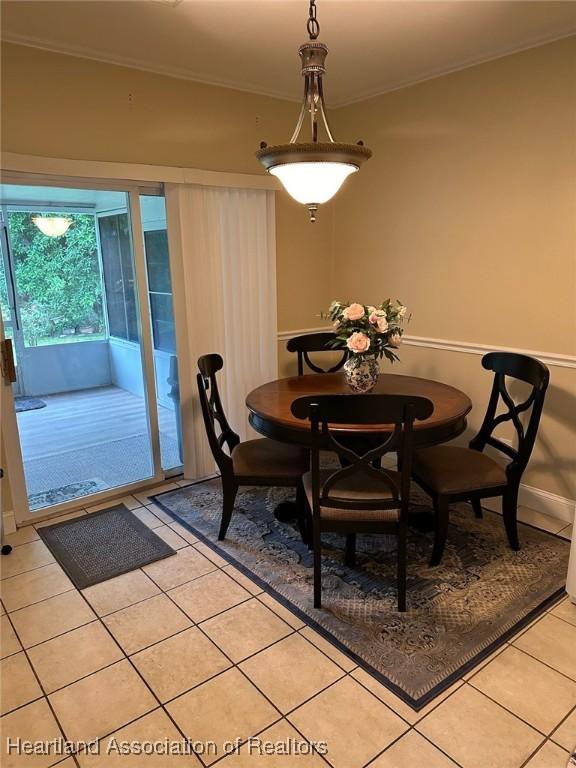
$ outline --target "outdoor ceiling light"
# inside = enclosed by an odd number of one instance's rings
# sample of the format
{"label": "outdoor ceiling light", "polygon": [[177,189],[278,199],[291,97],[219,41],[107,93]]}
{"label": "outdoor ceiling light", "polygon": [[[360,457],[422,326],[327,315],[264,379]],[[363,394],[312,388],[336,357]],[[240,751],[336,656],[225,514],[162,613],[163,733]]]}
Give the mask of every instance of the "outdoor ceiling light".
{"label": "outdoor ceiling light", "polygon": [[[324,63],[328,52],[327,46],[317,40],[320,28],[316,16],[315,0],[310,0],[309,15],[307,26],[310,41],[300,46],[299,53],[302,63],[301,73],[304,78],[304,97],[299,119],[289,144],[268,147],[264,141],[255,156],[267,171],[278,178],[290,195],[309,209],[311,223],[316,221],[316,212],[319,205],[329,200],[337,193],[347,176],[359,170],[363,162],[371,157],[372,153],[360,140],[357,144],[335,143],[327,118],[323,92]],[[297,141],[302,129],[307,112],[310,116],[311,141],[305,143]],[[318,142],[319,118],[329,141]]]}
{"label": "outdoor ceiling light", "polygon": [[72,219],[66,217],[54,216],[34,216],[32,220],[36,227],[45,235],[49,237],[59,237],[65,234],[71,225],[72,223]]}

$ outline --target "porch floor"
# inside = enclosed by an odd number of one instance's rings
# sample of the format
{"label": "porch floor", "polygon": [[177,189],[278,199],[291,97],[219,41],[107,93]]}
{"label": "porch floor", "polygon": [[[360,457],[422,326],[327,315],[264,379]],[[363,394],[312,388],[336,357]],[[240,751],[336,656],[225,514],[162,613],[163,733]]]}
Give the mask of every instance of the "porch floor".
{"label": "porch floor", "polygon": [[[144,479],[152,475],[152,463],[144,399],[117,387],[105,387],[42,397],[47,407],[17,414],[30,508],[40,508],[96,492]],[[171,409],[158,406],[162,467],[169,468],[180,465],[175,415]]]}

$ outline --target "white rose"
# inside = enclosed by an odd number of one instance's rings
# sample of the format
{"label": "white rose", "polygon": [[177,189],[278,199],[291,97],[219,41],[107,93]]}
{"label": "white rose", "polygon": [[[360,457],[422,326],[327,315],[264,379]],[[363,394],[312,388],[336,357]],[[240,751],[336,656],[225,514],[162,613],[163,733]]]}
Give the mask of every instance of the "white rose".
{"label": "white rose", "polygon": [[376,326],[377,324],[378,329],[381,333],[385,333],[388,329],[388,322],[385,314],[383,313],[384,314],[378,316]]}
{"label": "white rose", "polygon": [[388,341],[388,345],[394,348],[398,348],[400,346],[401,342],[401,335],[397,333],[394,334],[389,337]]}
{"label": "white rose", "polygon": [[406,314],[407,310],[407,306],[401,305],[397,308],[397,314],[398,318],[404,318]]}
{"label": "white rose", "polygon": [[360,319],[365,315],[364,307],[358,303],[353,303],[344,309],[342,313],[343,317],[347,320],[351,321],[355,321]]}
{"label": "white rose", "polygon": [[355,353],[360,354],[367,352],[370,346],[370,338],[365,334],[361,332],[354,332],[347,340],[346,344],[349,350]]}
{"label": "white rose", "polygon": [[385,333],[388,329],[388,323],[385,311],[381,310],[375,310],[370,314],[369,319],[370,323],[376,326],[381,333]]}

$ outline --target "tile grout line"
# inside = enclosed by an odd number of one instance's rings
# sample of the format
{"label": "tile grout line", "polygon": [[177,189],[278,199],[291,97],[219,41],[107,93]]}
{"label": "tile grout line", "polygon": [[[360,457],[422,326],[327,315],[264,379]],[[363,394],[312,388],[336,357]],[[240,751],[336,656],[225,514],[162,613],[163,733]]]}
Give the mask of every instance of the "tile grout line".
{"label": "tile grout line", "polygon": [[[33,568],[25,569],[15,574],[12,574],[8,576],[2,576],[0,579],[0,583],[12,578],[23,575],[25,573],[30,573],[34,571],[38,570],[49,565],[58,564],[56,560],[53,557],[52,560],[42,564],[38,566],[34,566]],[[36,543],[34,542],[28,542],[31,543]]]}
{"label": "tile grout line", "polygon": [[[317,650],[324,654],[331,661],[339,666],[336,662],[327,655],[329,654],[324,653],[324,651],[316,646],[307,638],[303,635],[301,634],[301,630],[307,627],[306,623],[303,627],[296,628],[292,627],[290,628],[294,631],[284,637],[278,640],[266,647],[261,649],[245,659],[242,659],[242,661],[237,663],[239,664],[244,662],[245,661],[249,658],[251,658],[261,652],[271,647],[277,643],[280,642],[288,637],[292,636],[294,634],[298,634],[306,640]],[[285,623],[289,626],[292,626],[289,624],[283,619],[282,618],[279,614],[274,611],[274,609],[269,606],[260,599],[260,597],[263,593],[262,591],[256,594],[251,593],[246,590],[250,596],[245,599],[247,600],[245,600],[235,606],[231,606],[227,609],[225,609],[214,616],[223,614],[224,613],[232,608],[237,606],[237,605],[241,605],[248,601],[252,598],[256,598],[259,602],[270,610],[274,613],[274,615]],[[289,721],[287,719],[289,714],[290,714],[305,703],[306,703],[318,695],[324,690],[326,690],[326,688],[325,688],[316,693],[311,697],[304,702],[301,703],[296,707],[292,710],[289,711],[286,715],[282,715],[282,719],[286,719],[288,723]],[[398,713],[394,712],[394,710],[385,703],[387,702],[382,702],[375,694],[364,686],[363,686],[361,682],[352,678],[358,683],[373,696],[378,699],[378,701],[386,706],[395,714],[403,720],[404,720]],[[176,606],[190,619],[192,617],[189,617],[183,609],[176,603],[172,599],[167,593],[167,591],[165,590],[152,579],[151,579],[156,586],[160,589],[160,593],[164,594],[169,597]],[[344,670],[344,674],[341,676],[335,681],[330,685],[334,685],[337,681],[338,682],[345,678],[343,677],[350,676],[351,676],[351,674],[356,668],[355,666],[355,668],[347,672]],[[454,692],[440,702],[434,707],[425,715],[424,715],[422,719],[432,712],[433,711],[445,701],[457,691],[454,691]],[[254,683],[250,679],[245,673],[244,675],[255,688],[269,701],[268,697],[263,694]],[[202,575],[191,580],[181,585],[176,585],[178,586],[171,589],[175,589],[180,586],[184,586],[184,585],[203,577],[204,576],[209,574],[202,574]],[[104,617],[97,616],[96,619],[98,621],[102,624],[108,632],[110,634],[111,634],[105,624],[103,620]],[[218,647],[220,651],[224,653],[225,656],[227,656],[217,644],[218,643],[214,643],[214,640],[208,636],[207,636],[205,632],[203,632],[204,636],[206,636],[211,643],[215,644],[217,648]],[[224,566],[219,566],[211,560],[212,564],[216,566],[214,570],[224,570]],[[134,666],[130,660],[130,657],[126,655],[125,651],[121,648],[121,651],[127,660],[130,661],[132,667],[135,667]],[[401,735],[404,735],[410,730],[415,728],[416,722],[414,725],[410,725],[410,723],[408,723],[408,730],[403,734]],[[534,626],[543,616],[548,614],[543,614],[542,616],[538,617],[537,621],[533,622],[530,626],[530,628]],[[233,570],[236,570],[233,565],[232,565],[228,563],[227,562],[225,567],[229,567]],[[197,685],[201,685],[211,679],[216,676],[213,676],[212,678],[208,678],[207,680],[200,683]],[[193,624],[192,625],[197,627],[200,628],[199,624],[198,624],[192,620]],[[164,706],[160,701],[160,705],[161,709],[165,711]],[[166,525],[170,525],[168,524],[167,524],[159,518],[161,524]],[[116,639],[112,636],[113,642],[117,643]],[[233,668],[238,666],[234,663],[232,663]],[[471,687],[475,689],[473,690],[478,690],[472,684]],[[555,731],[556,730],[560,727],[561,723],[556,727]],[[187,545],[194,545],[190,542],[187,542]],[[464,681],[461,677],[462,683],[468,682],[469,681]],[[138,601],[136,604],[140,603],[140,602],[144,602],[146,599],[142,601]],[[208,618],[212,618],[214,617],[209,617],[206,619],[202,620],[206,622]],[[147,646],[147,648],[151,647],[157,643],[155,643],[150,646]],[[111,614],[107,614],[107,615],[111,615],[117,612],[111,612]],[[518,636],[519,637],[524,632],[520,632]],[[151,510],[149,510],[151,514],[155,513]],[[184,693],[180,693],[182,694],[178,694],[178,696],[184,695]],[[390,745],[387,746],[384,751],[386,751]],[[148,688],[150,688],[149,687],[146,682],[147,681],[144,681]],[[519,717],[513,713],[510,714],[512,714],[516,717]],[[502,648],[501,653],[506,648]],[[459,686],[457,690],[458,690],[463,686]],[[372,758],[371,762],[377,758]],[[215,571],[210,571],[207,573],[211,573]],[[499,702],[495,702],[499,705],[497,706],[503,706],[497,703]],[[163,640],[168,639],[170,638],[163,638]],[[271,701],[270,703],[276,708]],[[542,745],[541,745],[537,748],[540,749]],[[291,722],[290,724],[294,727],[295,727]],[[134,655],[139,652],[141,651],[137,651]],[[243,669],[238,671],[243,672]],[[156,696],[153,694],[156,699],[158,700]],[[73,629],[77,629],[80,627],[77,627]],[[175,635],[170,636],[174,638]],[[478,691],[482,694],[484,692]],[[267,728],[271,727],[272,726],[267,726]],[[178,522],[176,520],[172,522]],[[200,551],[197,548],[196,551]],[[200,554],[204,554],[201,551]],[[299,618],[295,616],[295,619]],[[9,624],[12,624],[11,620]],[[568,622],[564,622],[568,624],[570,623]],[[156,642],[162,642],[162,640]],[[173,701],[175,699],[173,699],[169,701]],[[85,599],[83,595],[84,600],[86,600],[86,597]],[[327,686],[328,688],[332,686]],[[218,760],[222,759],[224,758],[218,758],[220,759]],[[35,569],[30,569],[33,570],[37,570]],[[244,589],[243,585],[239,585],[242,586]],[[92,609],[92,606],[89,607]],[[124,610],[122,609],[117,609],[120,610]],[[86,626],[84,625],[79,625],[82,626]],[[75,631],[73,630],[68,630],[71,631]],[[180,630],[183,631],[187,631],[185,630]],[[31,543],[33,542],[29,542],[27,543]],[[48,565],[50,564],[46,564],[44,565]],[[45,599],[49,599],[51,598],[47,598]],[[40,601],[38,602],[42,602],[44,601]],[[129,607],[131,606],[127,606],[125,607]],[[559,618],[561,617],[557,617],[555,618]],[[63,633],[61,634],[65,634],[67,633]],[[180,633],[176,633],[174,634],[178,634]],[[139,650],[143,650],[145,649],[141,649]],[[138,670],[136,670],[138,674]],[[436,745],[434,745],[437,749]],[[190,629],[190,626],[189,628],[186,629]],[[138,676],[142,677],[141,675]],[[506,709],[505,707],[502,708]],[[509,711],[510,713],[510,710],[506,710]],[[273,596],[272,599],[274,599]],[[539,658],[538,661],[540,661]],[[206,558],[209,559],[211,558]],[[16,574],[19,575],[21,574]],[[231,574],[226,574],[229,575]],[[235,582],[238,583],[240,582]],[[71,590],[66,590],[69,591]],[[64,593],[59,593],[62,594]],[[149,599],[151,598],[146,598]],[[54,638],[49,638],[52,639]],[[526,654],[529,655],[531,654]],[[93,674],[95,673],[90,673]],[[567,678],[570,679],[572,678]],[[194,686],[197,687],[199,686]],[[193,689],[188,689],[191,690]],[[174,697],[177,698],[179,697]],[[491,697],[486,697],[489,698]],[[170,702],[165,702],[168,703]],[[419,722],[421,721],[416,721]],[[126,726],[121,726],[124,727]]]}
{"label": "tile grout line", "polygon": [[[246,674],[239,666],[239,663],[234,662],[232,658],[226,653],[226,651],[217,644],[210,637],[203,629],[200,624],[194,625],[197,627],[204,637],[214,644],[230,663],[232,666],[212,678],[222,675],[226,672],[233,668],[235,668],[248,682],[251,685],[260,693],[272,707],[281,716],[272,723],[270,724],[257,733],[260,733],[269,728],[284,718],[283,714],[282,714],[278,708],[269,698]],[[286,637],[296,633],[291,626],[284,622],[292,631],[290,633],[277,641],[276,641],[267,647],[270,647]],[[222,759],[226,756],[224,755],[216,761],[212,761],[207,765],[212,765]],[[204,762],[200,756],[197,756],[203,765],[206,765],[205,760]],[[173,701],[181,696],[186,694],[180,694],[171,701]],[[241,743],[245,743],[250,736]],[[171,599],[169,595],[165,593],[168,598]],[[282,621],[280,617],[276,617]],[[199,687],[204,683],[202,683],[197,687]],[[163,708],[167,713],[167,711],[163,706]],[[266,650],[264,648],[260,650]],[[246,659],[241,660],[245,661]]]}
{"label": "tile grout line", "polygon": [[[39,697],[24,705],[13,710],[6,714],[2,715],[2,719],[7,715],[33,703],[44,700],[52,715],[61,733],[66,740],[66,732],[50,701],[43,685],[29,656],[13,623],[10,621],[12,628],[22,647],[22,651],[25,655],[26,659],[42,693],[42,697]],[[58,765],[60,763],[68,757],[66,754],[62,759],[50,764],[50,766]]]}
{"label": "tile grout line", "polygon": [[520,766],[519,768],[524,768],[527,766],[529,768],[529,764],[532,760],[549,741],[547,738],[545,741],[539,744],[536,748]]}
{"label": "tile grout line", "polygon": [[[300,702],[297,706],[290,710],[284,715],[278,708],[248,675],[240,667],[241,664],[251,658],[281,642],[287,638],[297,634],[312,645],[317,650],[323,653],[323,651],[316,646],[304,636],[300,634],[299,630],[293,627],[269,607],[262,603],[262,601],[258,601],[272,613],[277,618],[287,625],[292,630],[288,634],[268,645],[261,648],[257,651],[242,659],[238,662],[234,662],[230,656],[208,635],[202,627],[201,624],[209,620],[214,617],[208,618],[199,623],[193,622],[193,625],[200,630],[204,637],[210,642],[215,645],[224,656],[230,662],[231,666],[196,685],[186,691],[181,692],[176,696],[162,704],[161,705],[164,710],[165,708],[164,704],[168,704],[195,689],[200,687],[207,682],[223,674],[231,669],[237,669],[244,677],[269,703],[274,709],[280,713],[280,720],[285,720],[293,727],[295,728],[294,724],[288,719],[288,715],[293,713],[297,709],[336,683],[340,681],[350,674],[332,659],[328,659],[341,669],[343,674],[327,686],[314,694],[303,702]],[[158,585],[157,585],[166,596],[178,607],[180,607],[171,597],[168,592],[164,590]],[[241,605],[252,599],[258,600],[259,595],[255,595],[248,593],[251,597],[239,604]],[[279,720],[276,720],[274,723],[270,724],[254,735],[256,736],[260,733],[276,724]],[[226,612],[237,606],[231,606],[228,608],[216,615],[221,615]],[[209,764],[211,765],[222,760],[225,756],[223,756],[216,761],[213,761]],[[218,570],[224,571],[222,566],[217,566]],[[243,743],[252,737],[249,736]],[[226,567],[232,564],[226,563]],[[328,765],[332,765],[327,760]],[[319,755],[323,758],[325,756]],[[208,575],[207,573],[202,575]],[[212,571],[208,573],[214,572]],[[172,589],[178,588],[176,587]],[[325,655],[329,658],[325,653]]]}
{"label": "tile grout line", "polygon": [[[265,650],[280,642],[293,634],[297,634],[297,630],[292,627],[279,616],[272,611],[268,606],[264,606],[274,614],[274,616],[285,623],[291,630],[288,634],[269,645],[259,650],[237,663],[232,661],[232,659],[227,655],[223,649],[214,642],[201,628],[199,624],[197,624],[190,619],[192,622],[192,627],[188,627],[184,630],[182,630],[175,634],[163,639],[156,642],[145,648],[135,651],[133,655],[140,652],[140,650],[144,650],[153,646],[165,640],[175,636],[189,629],[194,627],[198,628],[207,639],[218,648],[219,651],[227,658],[231,665],[228,669],[211,677],[188,690],[180,693],[172,699],[164,703],[166,704],[170,703],[181,696],[185,695],[189,691],[199,687],[209,680],[221,675],[224,671],[228,671],[232,668],[236,668],[248,681],[269,703],[280,714],[280,718],[272,723],[266,726],[265,730],[271,727],[280,720],[285,719],[284,716],[267,696],[258,687],[246,674],[243,670],[239,668],[239,664],[256,655],[261,651]],[[119,648],[125,659],[118,660],[97,670],[92,671],[91,673],[69,683],[65,686],[63,686],[56,690],[60,691],[76,683],[80,680],[84,680],[94,674],[110,667],[116,664],[121,662],[119,661],[125,660],[129,662],[131,666],[136,672],[138,676],[144,683],[155,699],[158,703],[160,708],[165,712],[167,716],[173,723],[177,729],[182,735],[186,739],[188,738],[183,732],[182,730],[174,720],[166,709],[164,705],[147,682],[136,666],[132,661],[131,658],[122,647],[112,633],[103,620],[104,619],[96,614],[95,615],[96,618],[90,621],[73,628],[65,632],[55,636],[43,642],[48,642],[53,639],[57,637],[61,637],[66,634],[68,634],[88,624],[93,623],[99,622],[104,628],[113,641]],[[151,710],[148,712],[143,714],[129,722],[120,726],[113,731],[98,738],[105,738],[115,732],[129,725],[146,716],[151,712],[156,710]],[[163,594],[170,599],[173,604],[180,610],[182,610],[171,598],[166,591],[162,590],[164,589],[154,582],[159,589],[161,594]],[[89,603],[87,599],[80,590],[74,588],[82,597],[84,601],[93,612],[92,606]],[[42,686],[42,690],[51,710],[53,709],[47,695],[44,691],[44,689]],[[256,599],[258,596],[252,595],[246,590],[250,596],[247,600],[242,603],[247,602],[251,599]],[[65,734],[66,732],[57,719],[57,721],[62,732]],[[40,643],[30,647],[37,647],[43,643]],[[340,680],[346,675],[344,674],[338,679]],[[235,606],[231,606],[230,608],[222,612],[223,613]],[[215,569],[222,570],[217,565]],[[53,691],[49,694],[51,695],[57,691]],[[197,758],[201,760],[200,756],[196,755]],[[143,600],[138,603],[144,602],[147,600]],[[30,659],[29,661],[30,665],[32,666]],[[152,597],[156,597],[159,595],[151,596]],[[34,673],[36,677],[36,673],[34,669]],[[223,759],[223,755],[219,760]],[[204,760],[200,762],[204,764]],[[302,707],[302,704],[297,705]],[[209,764],[212,765],[215,761]],[[189,618],[187,614],[183,613]],[[202,575],[208,575],[207,573]],[[191,582],[185,582],[186,584]],[[182,584],[177,586],[183,586]],[[205,619],[206,622],[209,619]],[[30,704],[31,702],[26,703]],[[210,573],[214,571],[210,571]]]}
{"label": "tile grout line", "polygon": [[542,664],[549,669],[557,673],[572,683],[576,683],[576,678],[573,678],[557,669],[541,659],[535,656],[529,652],[517,646],[512,642],[510,646],[528,656],[534,660]]}
{"label": "tile grout line", "polygon": [[564,749],[558,742],[554,741],[553,736],[572,715],[576,713],[576,706],[574,706],[562,720],[557,725],[553,730],[548,738],[563,749]]}
{"label": "tile grout line", "polygon": [[[130,725],[147,716],[159,708],[163,711],[183,738],[187,739],[186,735],[165,709],[158,697],[147,682],[126,653],[124,649],[120,645],[113,636],[109,629],[102,620],[98,616],[99,621],[114,643],[116,643],[125,658],[115,663],[121,663],[121,661],[127,661],[134,672],[148,690],[153,698],[158,704],[158,706],[124,724],[103,735],[96,738],[104,739],[110,736],[114,733]],[[86,604],[90,605],[82,593],[78,590]]]}
{"label": "tile grout line", "polygon": [[475,691],[489,700],[526,725],[543,737],[545,740],[549,736],[539,728],[526,720],[518,714],[509,709],[509,708],[480,689],[471,684],[472,683],[467,680],[465,684],[470,686]]}
{"label": "tile grout line", "polygon": [[[260,649],[253,654],[243,659],[236,664],[230,659],[233,667],[238,667],[238,665],[244,662],[250,658],[257,655],[261,652],[268,649],[274,645],[291,636],[294,634],[299,634],[304,639],[312,645],[315,649],[320,651],[324,655],[331,661],[339,666],[338,664],[320,649],[311,642],[310,640],[300,633],[300,630],[306,628],[308,625],[303,625],[305,626],[298,629],[291,627],[293,631],[287,635],[271,644]],[[407,721],[398,713],[394,710],[385,702],[378,698],[379,697],[367,688],[359,681],[354,678],[355,682],[360,684],[365,690],[377,699],[380,703],[385,705],[389,709],[398,717],[404,721],[408,726],[408,730],[415,729],[415,726],[423,719],[429,715],[433,711],[443,703],[458,690],[463,686],[461,685],[451,694],[440,702],[428,712],[419,720],[412,724]],[[335,681],[331,684],[325,688],[318,691],[310,697],[304,701],[299,703],[297,706],[283,715],[283,718],[288,719],[289,715],[293,713],[297,709],[307,703],[318,695],[337,682],[341,681],[345,676],[351,676],[351,674],[357,667],[349,671],[343,670],[343,674]],[[135,655],[140,652],[144,650],[162,642],[165,640],[175,636],[195,626],[200,629],[199,624],[193,621],[184,611],[184,613],[192,622],[192,627],[188,627],[180,631],[158,641],[150,645],[136,651],[131,655]],[[198,687],[212,679],[223,673],[218,673],[218,674],[206,679],[197,685],[192,687],[186,691],[181,692],[175,697],[163,703],[162,704],[156,695],[155,698],[160,702],[160,706],[164,709],[164,705],[170,703],[177,698],[194,689]],[[241,605],[245,603],[254,598],[255,598],[257,601],[260,595],[252,595],[248,593],[250,596],[245,600],[240,603],[223,610],[215,615],[221,615],[226,612],[230,610],[238,605]],[[116,639],[105,624],[103,617],[96,616],[96,621],[100,621],[105,627],[105,628],[111,636],[116,645],[118,645],[118,641]],[[171,599],[170,595],[167,594],[167,592],[157,585],[160,590],[160,594],[165,594],[178,609],[181,610],[180,606]],[[118,662],[116,661],[111,664],[94,671],[87,675],[78,679],[84,679],[92,674],[95,674],[96,672],[113,665],[113,664]],[[272,609],[260,600],[258,601],[265,606],[269,611],[270,609],[272,613],[283,621],[279,615],[275,613],[273,609]],[[268,698],[254,683],[245,673],[244,675],[249,681],[253,685],[258,689],[261,694],[265,696],[267,700]],[[512,712],[502,705],[497,702],[494,702],[499,706],[500,706],[514,716],[521,720],[523,718],[519,718],[516,714]],[[66,634],[80,628],[82,626],[86,626],[86,624],[83,624],[57,636],[55,637],[60,637],[64,634]],[[209,641],[216,645],[217,648],[222,652],[223,652],[221,648],[214,642],[214,640],[203,632],[204,636],[206,636]],[[130,656],[129,656],[120,645],[120,650],[126,659],[130,660]],[[131,605],[140,604],[145,601],[153,598],[159,595],[155,595]],[[479,691],[472,685],[471,687],[478,691],[480,693],[488,698],[493,701],[492,699],[481,691]],[[79,682],[76,680],[57,690],[61,690],[69,685],[73,684],[75,682]],[[209,617],[206,619],[204,619],[202,623],[214,617]],[[117,612],[112,612],[111,614],[107,614],[106,616],[112,615]],[[461,678],[463,684],[467,682]],[[82,595],[83,599],[88,602],[86,598]],[[95,620],[91,620],[93,621],[87,623],[95,623]],[[289,626],[291,626],[287,622],[283,622]],[[534,729],[540,733],[542,733],[538,729]],[[31,647],[37,647],[41,644],[36,644],[36,646]],[[528,723],[526,723],[528,726],[533,727]],[[239,671],[243,673],[243,670],[239,670]],[[504,648],[499,653],[506,649]],[[133,668],[136,665],[132,664]],[[291,721],[287,720],[292,725]],[[196,578],[203,578],[201,576]],[[147,687],[149,688],[148,684],[146,683]],[[54,639],[53,637],[48,640]],[[223,570],[220,567],[219,570]],[[209,574],[203,574],[204,576]],[[185,582],[186,584],[191,582]],[[127,608],[132,606],[126,606]],[[405,731],[403,735],[408,731]],[[434,746],[438,748],[436,744]],[[176,589],[177,587],[171,588]],[[121,610],[126,610],[124,609],[118,609]],[[556,727],[557,729],[560,724]],[[388,748],[387,746],[384,751]],[[182,584],[178,586],[183,586]],[[43,642],[48,642],[47,640]],[[15,711],[14,709],[10,711]],[[540,744],[539,748],[542,746]],[[213,571],[208,572],[212,573]],[[92,609],[92,606],[89,607]],[[50,692],[54,693],[55,691]],[[227,656],[226,654],[223,655]],[[273,704],[272,702],[269,703]]]}

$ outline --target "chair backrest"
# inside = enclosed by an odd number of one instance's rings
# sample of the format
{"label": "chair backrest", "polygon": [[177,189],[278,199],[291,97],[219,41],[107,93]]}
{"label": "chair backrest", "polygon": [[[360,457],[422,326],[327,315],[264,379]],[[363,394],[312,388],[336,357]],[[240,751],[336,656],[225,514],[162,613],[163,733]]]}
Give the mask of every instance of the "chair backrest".
{"label": "chair backrest", "polygon": [[[310,418],[312,432],[311,457],[313,514],[319,514],[321,506],[343,509],[375,510],[400,508],[402,517],[408,513],[413,444],[413,424],[416,419],[421,420],[428,418],[433,412],[432,401],[421,397],[398,395],[342,395],[304,396],[294,401],[291,407],[293,415],[300,419]],[[352,499],[338,496],[338,485],[344,480],[349,485],[351,477],[361,486],[362,479],[371,479],[371,488],[381,486],[382,497],[371,495]],[[384,435],[380,433],[370,434],[369,443],[365,432],[356,445],[355,438],[342,438],[334,427],[352,425],[389,424],[392,430]],[[347,465],[335,470],[321,485],[320,478],[320,451],[328,449],[336,452]],[[391,471],[380,466],[381,456],[396,449],[401,457],[399,489]]]}
{"label": "chair backrest", "polygon": [[[549,379],[549,369],[536,358],[516,353],[494,352],[483,356],[482,365],[486,370],[493,371],[495,375],[487,410],[480,430],[470,443],[470,448],[481,451],[489,445],[506,455],[511,461],[506,469],[509,479],[519,480],[529,460],[535,441]],[[530,384],[532,388],[528,398],[519,404],[515,403],[507,388],[506,376]],[[517,435],[518,443],[517,447],[510,446],[492,434],[499,425],[508,421],[512,423]],[[531,409],[526,428],[519,415]],[[507,410],[497,415],[500,399]]]}
{"label": "chair backrest", "polygon": [[289,339],[286,346],[288,351],[297,353],[298,367],[298,376],[304,375],[304,362],[313,371],[317,373],[332,373],[337,371],[342,368],[348,357],[348,350],[341,351],[342,355],[341,359],[334,365],[327,369],[321,368],[310,359],[309,353],[314,352],[320,352],[335,351],[327,345],[337,339],[336,334],[329,332],[320,332],[322,333],[306,334]]}
{"label": "chair backrest", "polygon": [[[222,473],[231,471],[232,465],[230,455],[234,447],[240,443],[239,437],[231,428],[226,418],[220,397],[216,377],[216,373],[223,368],[223,360],[220,355],[215,353],[201,356],[198,360],[199,373],[197,375],[198,392],[206,431],[211,450],[218,467]],[[228,453],[223,449],[226,445]]]}

